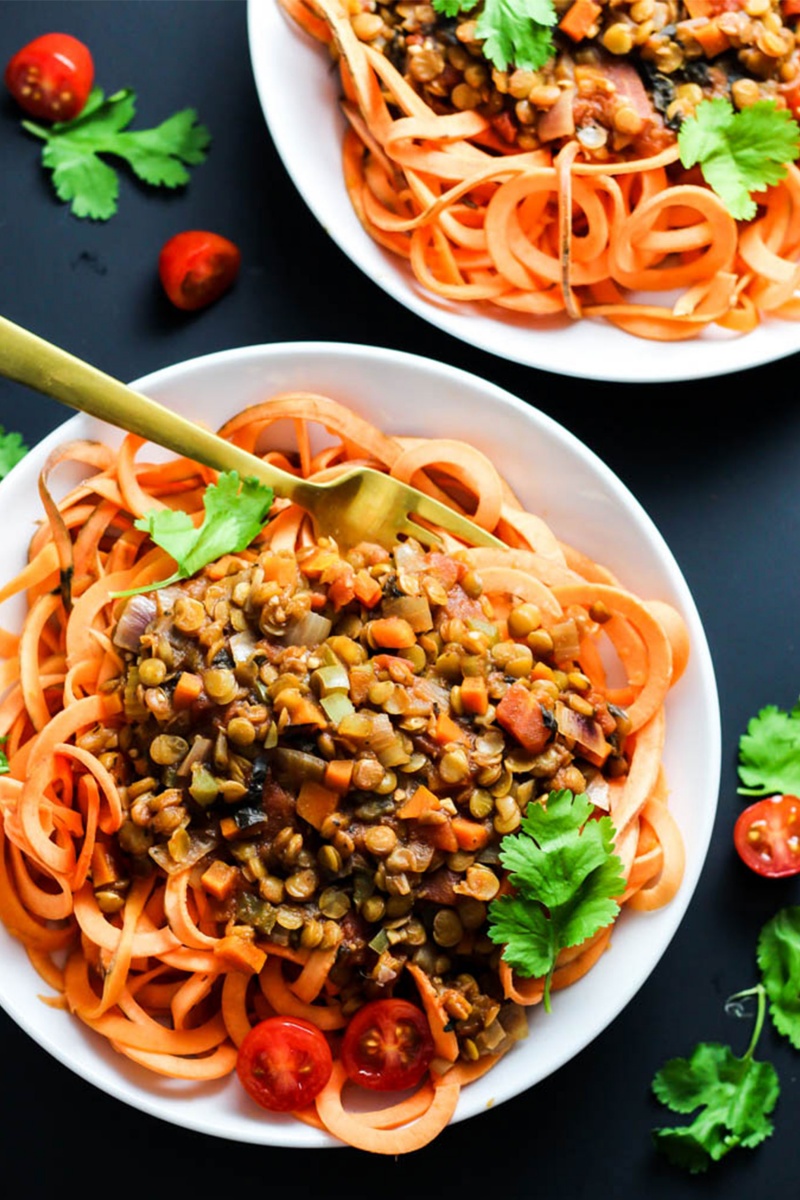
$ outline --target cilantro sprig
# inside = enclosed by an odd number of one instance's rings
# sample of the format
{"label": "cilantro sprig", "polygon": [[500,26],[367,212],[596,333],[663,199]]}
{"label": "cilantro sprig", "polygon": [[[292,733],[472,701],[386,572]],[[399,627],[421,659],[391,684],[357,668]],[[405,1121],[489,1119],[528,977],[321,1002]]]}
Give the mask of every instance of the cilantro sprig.
{"label": "cilantro sprig", "polygon": [[781,910],[763,927],[758,941],[757,959],[769,1005],[770,1016],[777,1031],[789,1040],[795,1050],[800,1050],[800,907],[793,906]]}
{"label": "cilantro sprig", "polygon": [[500,845],[500,858],[515,892],[498,897],[490,903],[488,911],[488,933],[493,942],[504,945],[503,957],[521,977],[544,977],[544,1008],[550,1012],[550,987],[559,951],[588,939],[615,919],[619,910],[618,899],[625,887],[620,860],[614,852],[614,827],[609,817],[594,818],[594,806],[586,794],[562,790],[551,792],[545,804],[530,804],[516,834],[505,836]]}
{"label": "cilantro sprig", "polygon": [[682,122],[678,135],[678,145],[682,164],[686,169],[699,164],[705,181],[717,193],[734,219],[750,220],[757,214],[757,204],[750,193],[764,191],[767,187],[779,183],[787,174],[786,164],[795,160],[800,152],[800,128],[787,109],[779,109],[773,101],[761,100],[737,112],[725,97],[700,102],[693,115]]}
{"label": "cilantro sprig", "polygon": [[766,994],[763,986],[757,985],[752,991],[731,997],[728,1003],[740,1001],[749,993],[758,997],[757,1015],[750,1043],[743,1056],[737,1057],[729,1046],[708,1042],[700,1043],[689,1058],[675,1058],[666,1063],[654,1078],[652,1086],[655,1096],[673,1112],[680,1114],[696,1113],[693,1121],[685,1125],[657,1128],[653,1133],[656,1146],[676,1165],[687,1168],[692,1174],[701,1172],[736,1148],[753,1148],[772,1134],[774,1126],[770,1118],[780,1092],[779,1080],[773,1064],[756,1060],[753,1055],[763,1027],[766,1008]]}
{"label": "cilantro sprig", "polygon": [[11,431],[7,432],[0,424],[0,479],[4,478],[16,464],[24,458],[29,449],[18,432]]}
{"label": "cilantro sprig", "polygon": [[760,931],[756,956],[762,979],[754,986],[729,998],[725,1009],[740,1015],[743,1002],[754,996],[758,1007],[749,1047],[740,1058],[728,1046],[711,1042],[699,1043],[689,1058],[673,1058],[657,1072],[651,1085],[658,1100],[675,1113],[695,1116],[687,1124],[653,1129],[654,1144],[676,1165],[698,1174],[737,1148],[755,1148],[773,1133],[774,1127],[771,1116],[780,1095],[780,1081],[774,1065],[754,1058],[768,1010],[776,1031],[787,1038],[795,1049],[800,1049],[800,907],[792,906],[780,910]]}
{"label": "cilantro sprig", "polygon": [[152,591],[192,576],[208,564],[226,554],[235,554],[245,549],[259,533],[267,521],[274,497],[273,489],[250,477],[241,481],[237,471],[220,473],[216,483],[208,485],[203,496],[204,518],[197,527],[188,513],[172,509],[150,510],[134,522],[136,528],[149,534],[152,540],[176,561],[176,572],[160,582],[147,584],[115,595],[121,597]]}
{"label": "cilantro sprig", "polygon": [[739,763],[738,770],[741,783],[737,790],[740,795],[759,796],[778,794],[800,795],[800,700],[787,712],[774,705],[766,705],[748,723],[746,731],[739,739]]}
{"label": "cilantro sprig", "polygon": [[[537,70],[544,66],[554,54],[554,44],[551,30],[558,20],[552,0],[484,0],[477,18],[475,38],[483,43],[483,51],[487,59],[501,71],[513,66],[525,70]],[[432,0],[435,11],[452,18],[460,13],[472,13],[482,0]]]}
{"label": "cilantro sprig", "polygon": [[52,172],[52,182],[58,197],[69,205],[75,217],[107,221],[117,210],[119,179],[116,169],[101,156],[110,156],[124,161],[138,178],[148,185],[175,188],[185,185],[191,179],[187,168],[204,162],[211,136],[205,126],[198,123],[196,110],[189,108],[179,111],[154,128],[141,130],[128,130],[136,112],[136,95],[131,89],[123,89],[107,97],[101,89],[94,89],[81,113],[74,119],[48,126],[29,120],[21,122],[27,131],[44,141],[41,164]]}

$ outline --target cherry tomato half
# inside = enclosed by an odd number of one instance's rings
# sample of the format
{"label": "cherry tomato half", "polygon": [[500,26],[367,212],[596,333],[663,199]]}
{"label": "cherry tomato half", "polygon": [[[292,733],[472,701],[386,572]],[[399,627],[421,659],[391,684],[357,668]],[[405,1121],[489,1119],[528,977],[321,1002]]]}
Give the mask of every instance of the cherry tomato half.
{"label": "cherry tomato half", "polygon": [[51,33],[36,38],[17,52],[7,64],[4,76],[5,84],[19,105],[28,113],[38,118],[53,121],[67,121],[78,115],[86,104],[94,79],[94,65],[90,51],[81,41],[67,34]]}
{"label": "cherry tomato half", "polygon": [[789,795],[775,795],[761,800],[751,805],[741,813],[734,826],[734,845],[739,855],[747,866],[760,875],[774,878],[789,876],[800,873],[800,798]]}
{"label": "cherry tomato half", "polygon": [[170,301],[180,309],[189,311],[199,309],[213,302],[233,284],[239,272],[241,257],[238,247],[226,238],[212,232],[192,230],[179,233],[167,241],[161,249],[158,266],[160,279]]}
{"label": "cherry tomato half", "polygon": [[403,999],[390,998],[369,1002],[355,1012],[345,1032],[341,1050],[341,1060],[348,1078],[365,1087],[380,1091],[401,1090],[415,1086],[426,1072],[434,1053],[433,1041],[427,1019],[417,1006]]}
{"label": "cherry tomato half", "polygon": [[312,1102],[328,1081],[332,1070],[332,1054],[325,1036],[316,1026],[300,1018],[276,1016],[265,1019],[251,1029],[240,1046],[237,1058],[237,1075],[248,1095],[261,1106],[271,1111],[286,1112],[303,1108]]}

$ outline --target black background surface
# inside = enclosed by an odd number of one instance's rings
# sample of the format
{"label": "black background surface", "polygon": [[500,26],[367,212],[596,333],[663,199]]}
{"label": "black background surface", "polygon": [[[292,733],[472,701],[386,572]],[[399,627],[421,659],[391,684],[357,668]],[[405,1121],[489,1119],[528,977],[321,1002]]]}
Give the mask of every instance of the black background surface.
{"label": "black background surface", "polygon": [[[767,702],[790,708],[800,692],[797,589],[800,582],[800,424],[795,357],[739,375],[675,385],[596,385],[512,365],[452,339],[397,305],[351,265],[304,207],[274,150],[256,96],[248,53],[245,4],[237,0],[118,0],[52,3],[6,1],[0,4],[0,64],[32,37],[51,30],[70,32],[89,43],[105,91],[131,85],[139,94],[137,127],[155,124],[179,108],[193,104],[214,133],[212,152],[185,190],[173,195],[144,188],[123,172],[119,211],[108,224],[77,220],[56,200],[11,98],[0,95],[0,312],[124,380],[200,354],[253,343],[316,339],[384,345],[451,362],[505,387],[565,425],[608,463],[644,505],[669,543],[696,599],[714,658],[722,710],[723,771],[716,827],[707,863],[687,916],[654,974],[612,1026],[557,1075],[492,1111],[450,1128],[431,1146],[397,1162],[346,1149],[317,1153],[235,1144],[166,1125],[102,1094],[54,1061],[0,1012],[0,1186],[6,1196],[41,1196],[75,1186],[99,1196],[164,1194],[273,1196],[284,1188],[302,1196],[475,1196],[656,1200],[674,1196],[775,1197],[798,1193],[798,1055],[767,1026],[757,1053],[775,1063],[783,1085],[772,1138],[755,1151],[734,1153],[704,1177],[687,1177],[654,1155],[649,1131],[669,1117],[649,1093],[649,1081],[666,1058],[687,1054],[700,1039],[727,1042],[741,1055],[752,1026],[724,1015],[725,998],[756,981],[754,947],[760,926],[783,904],[800,902],[800,883],[760,880],[738,863],[730,834],[743,802],[736,794],[736,746],[748,718]],[[191,227],[215,229],[240,243],[244,263],[237,287],[216,306],[188,317],[171,308],[161,294],[154,269],[160,245],[174,232]],[[35,442],[67,415],[57,404],[0,380],[0,421]]]}

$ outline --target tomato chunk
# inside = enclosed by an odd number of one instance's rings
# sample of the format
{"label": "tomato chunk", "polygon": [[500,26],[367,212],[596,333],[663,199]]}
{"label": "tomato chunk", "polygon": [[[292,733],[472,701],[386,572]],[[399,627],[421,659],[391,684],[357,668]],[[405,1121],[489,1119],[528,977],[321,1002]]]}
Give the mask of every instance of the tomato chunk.
{"label": "tomato chunk", "polygon": [[520,743],[529,753],[538,754],[543,750],[550,736],[550,732],[544,720],[540,703],[521,682],[512,684],[497,706],[496,717],[498,723]]}
{"label": "tomato chunk", "polygon": [[800,798],[789,795],[776,795],[756,802],[742,812],[736,822],[734,829],[734,845],[743,862],[755,872],[763,876],[776,878],[800,874]]}
{"label": "tomato chunk", "polygon": [[35,39],[20,49],[7,64],[4,75],[5,84],[19,105],[28,113],[38,118],[53,121],[67,121],[78,115],[86,104],[94,78],[94,65],[90,51],[81,41],[67,34],[49,33]]}
{"label": "tomato chunk", "polygon": [[426,1072],[434,1054],[434,1045],[428,1022],[423,1012],[410,1002],[395,997],[369,1002],[356,1011],[346,1030],[341,1051],[341,1060],[349,1079],[365,1087],[378,1091],[401,1090],[415,1086]]}
{"label": "tomato chunk", "polygon": [[248,1095],[262,1107],[274,1112],[290,1112],[304,1107],[312,1102],[329,1080],[332,1069],[332,1054],[325,1036],[316,1026],[300,1018],[277,1016],[268,1018],[253,1027],[243,1040],[237,1056],[237,1076]]}
{"label": "tomato chunk", "polygon": [[241,261],[240,250],[232,241],[213,232],[196,230],[187,230],[175,235],[164,244],[160,252],[158,264],[159,276],[166,295],[177,308],[188,311],[200,309],[212,303],[231,287],[238,275]]}

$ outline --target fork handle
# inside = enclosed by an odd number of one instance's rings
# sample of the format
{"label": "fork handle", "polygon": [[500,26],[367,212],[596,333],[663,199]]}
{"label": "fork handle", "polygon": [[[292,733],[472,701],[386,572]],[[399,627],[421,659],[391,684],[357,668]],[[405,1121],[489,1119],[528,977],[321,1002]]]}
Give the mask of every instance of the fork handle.
{"label": "fork handle", "polygon": [[29,331],[0,316],[0,375],[21,383],[60,402],[148,440],[162,447],[221,471],[237,470],[242,478],[252,476],[274,488],[283,496],[303,504],[308,495],[304,482],[232,444]]}

